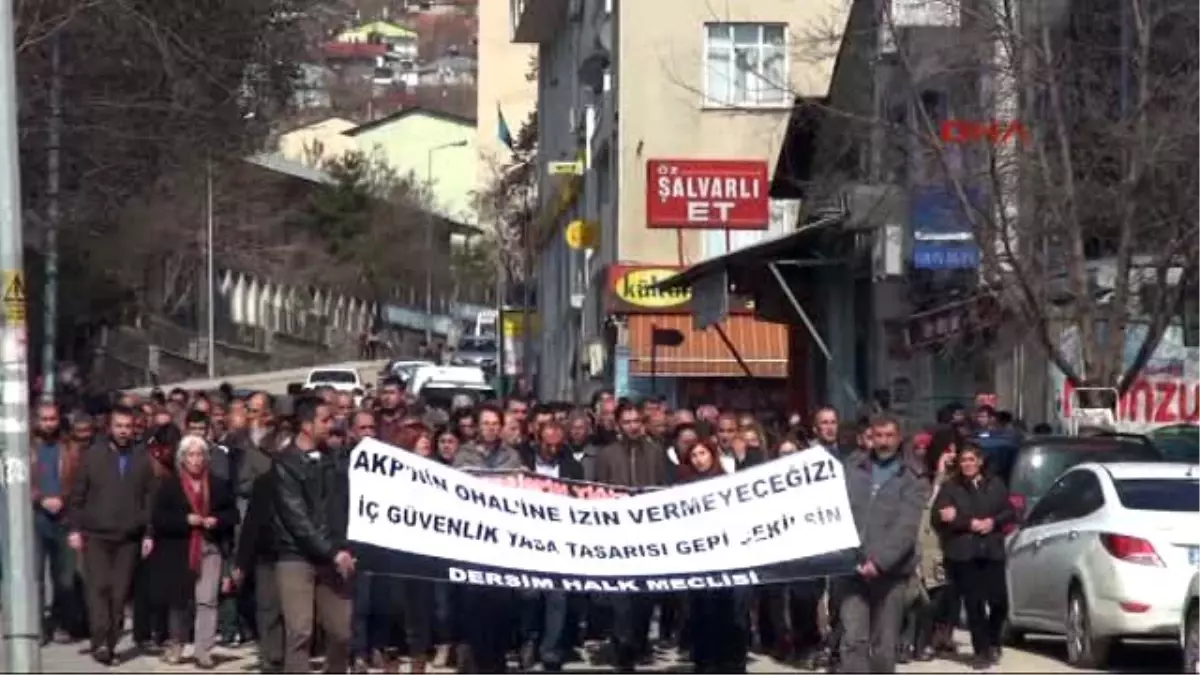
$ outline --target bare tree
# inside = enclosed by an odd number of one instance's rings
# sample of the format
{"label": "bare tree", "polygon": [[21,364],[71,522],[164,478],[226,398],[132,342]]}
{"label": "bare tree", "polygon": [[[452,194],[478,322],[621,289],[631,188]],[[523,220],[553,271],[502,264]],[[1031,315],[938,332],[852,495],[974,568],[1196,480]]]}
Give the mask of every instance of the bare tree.
{"label": "bare tree", "polygon": [[[299,67],[308,51],[310,37],[304,26],[323,4],[323,0],[224,0],[202,4],[178,0],[145,3],[116,0],[25,0],[16,7],[23,201],[31,230],[43,227],[48,203],[46,162],[52,116],[60,125],[58,176],[60,210],[61,296],[79,300],[76,321],[87,321],[89,302],[82,300],[101,291],[112,297],[141,297],[140,307],[172,308],[177,290],[173,281],[157,292],[158,301],[150,302],[144,278],[132,280],[123,266],[95,269],[99,261],[116,262],[101,249],[108,245],[146,253],[163,242],[179,249],[194,248],[198,240],[178,228],[195,220],[196,166],[207,160],[224,167],[261,148],[275,120],[288,110]],[[49,105],[52,82],[61,84],[62,110],[56,114]],[[111,293],[112,285],[131,282],[130,293]],[[172,265],[163,279],[176,279],[183,269]],[[58,52],[58,69],[51,53]]]}
{"label": "bare tree", "polygon": [[[851,183],[885,183],[904,189],[923,186],[939,187],[952,196],[946,216],[966,224],[980,255],[980,283],[1075,386],[1114,387],[1124,393],[1150,358],[1168,326],[1179,324],[1197,295],[1198,152],[1198,7],[1189,0],[1101,0],[1069,3],[998,0],[913,0],[879,3],[855,0],[844,23],[810,27],[792,38],[796,63],[837,54],[843,73],[827,101],[801,100],[796,105],[816,108],[823,119],[817,159],[822,170],[807,187],[814,203]],[[766,87],[788,89],[745,60],[736,66]],[[1127,337],[1138,343],[1133,359],[1124,359]],[[1069,349],[1063,337],[1069,332],[1078,337]]]}
{"label": "bare tree", "polygon": [[[203,278],[207,254],[208,165],[202,162],[162,178],[128,201],[107,234],[87,242],[93,264],[112,270],[115,282],[133,293],[135,312],[172,318],[190,324],[203,298]],[[309,236],[291,231],[318,185],[240,161],[213,166],[211,178],[215,256],[221,268],[249,271],[277,282],[301,286],[318,284],[326,280],[316,270],[329,271],[329,261]]]}
{"label": "bare tree", "polygon": [[530,250],[525,239],[536,214],[537,202],[537,181],[536,164],[538,119],[536,109],[522,125],[513,141],[511,154],[506,162],[493,168],[493,176],[488,185],[476,198],[480,222],[491,226],[484,236],[494,244],[485,248],[493,252],[492,262],[508,281],[525,281],[527,266],[526,258]]}

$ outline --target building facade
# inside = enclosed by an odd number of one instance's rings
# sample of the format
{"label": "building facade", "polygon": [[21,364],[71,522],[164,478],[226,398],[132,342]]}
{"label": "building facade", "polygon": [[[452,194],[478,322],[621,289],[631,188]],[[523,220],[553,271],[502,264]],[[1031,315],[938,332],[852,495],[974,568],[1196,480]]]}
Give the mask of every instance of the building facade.
{"label": "building facade", "polygon": [[483,188],[492,183],[503,164],[508,161],[510,153],[501,141],[499,115],[503,114],[507,126],[514,138],[535,107],[538,93],[536,81],[528,77],[536,55],[536,49],[530,45],[514,43],[511,38],[508,0],[479,0],[478,61],[476,84],[477,94],[476,104],[477,134],[476,144],[479,154],[478,181]]}
{"label": "building facade", "polygon": [[542,396],[570,398],[597,386],[613,386],[623,395],[661,394],[682,404],[712,398],[743,406],[758,405],[749,392],[782,400],[789,358],[804,360],[805,343],[785,326],[758,321],[741,299],[729,298],[730,311],[718,330],[698,331],[691,318],[697,310],[686,296],[666,297],[649,282],[699,262],[795,229],[800,195],[780,179],[780,158],[796,98],[825,98],[832,78],[833,51],[819,35],[839,33],[847,16],[842,0],[802,3],[772,0],[715,7],[690,0],[625,1],[619,0],[510,0],[510,22],[514,42],[537,45],[541,216],[531,229],[538,265],[538,309],[542,322],[538,379]]}

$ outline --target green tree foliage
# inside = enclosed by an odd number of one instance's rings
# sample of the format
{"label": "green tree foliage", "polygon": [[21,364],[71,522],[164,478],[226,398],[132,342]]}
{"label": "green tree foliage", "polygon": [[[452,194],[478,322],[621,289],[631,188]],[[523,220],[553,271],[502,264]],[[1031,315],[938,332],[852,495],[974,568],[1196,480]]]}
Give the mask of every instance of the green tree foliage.
{"label": "green tree foliage", "polygon": [[415,285],[430,265],[439,281],[444,279],[449,266],[440,250],[426,251],[425,230],[432,200],[429,191],[411,176],[399,176],[380,156],[359,152],[352,152],[326,162],[325,170],[333,179],[331,183],[314,191],[306,208],[297,220],[299,227],[321,245],[333,263],[350,275],[336,281],[352,290],[368,293],[377,302],[384,302],[395,287]]}

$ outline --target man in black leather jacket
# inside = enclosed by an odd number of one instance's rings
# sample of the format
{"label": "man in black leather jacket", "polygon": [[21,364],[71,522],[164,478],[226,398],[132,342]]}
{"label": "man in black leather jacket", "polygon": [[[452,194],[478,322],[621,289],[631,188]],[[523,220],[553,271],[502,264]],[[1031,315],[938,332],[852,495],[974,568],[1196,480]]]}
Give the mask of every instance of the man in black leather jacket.
{"label": "man in black leather jacket", "polygon": [[314,618],[320,622],[326,637],[326,672],[347,672],[353,586],[348,581],[354,570],[354,562],[346,538],[349,504],[348,468],[345,454],[329,452],[326,440],[332,427],[333,417],[331,407],[317,398],[297,402],[295,413],[299,429],[294,440],[278,454],[272,467],[276,488],[274,523],[278,560],[276,572],[281,598],[285,627],[284,672],[308,672]]}

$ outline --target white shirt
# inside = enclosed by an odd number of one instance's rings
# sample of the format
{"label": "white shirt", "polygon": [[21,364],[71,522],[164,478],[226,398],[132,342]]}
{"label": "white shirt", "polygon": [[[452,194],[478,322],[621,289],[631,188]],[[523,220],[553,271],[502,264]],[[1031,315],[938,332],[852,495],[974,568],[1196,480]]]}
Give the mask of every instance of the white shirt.
{"label": "white shirt", "polygon": [[728,474],[734,473],[736,470],[736,457],[732,454],[722,453],[719,458],[720,463],[724,472]]}
{"label": "white shirt", "polygon": [[535,471],[538,475],[555,478],[560,478],[559,465],[557,464],[548,464],[540,461],[535,461]]}

